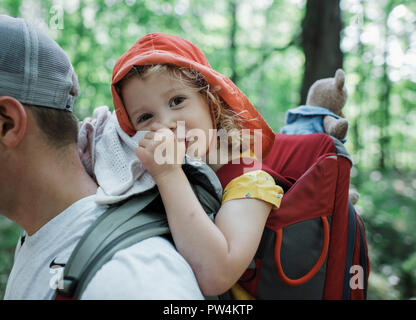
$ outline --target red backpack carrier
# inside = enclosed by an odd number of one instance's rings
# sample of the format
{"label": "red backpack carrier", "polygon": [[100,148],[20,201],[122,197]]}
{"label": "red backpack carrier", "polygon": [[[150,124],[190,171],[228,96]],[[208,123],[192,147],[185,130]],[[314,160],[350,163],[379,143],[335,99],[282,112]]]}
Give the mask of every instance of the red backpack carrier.
{"label": "red backpack carrier", "polygon": [[276,134],[273,148],[261,163],[251,162],[244,160],[239,164],[227,163],[217,173],[223,188],[234,178],[248,171],[261,169],[272,175],[285,192],[280,208],[271,212],[253,263],[240,279],[238,283],[256,299],[366,299],[369,271],[368,251],[363,223],[348,199],[351,163],[350,158],[342,143],[326,134],[315,133],[306,135],[296,135]]}

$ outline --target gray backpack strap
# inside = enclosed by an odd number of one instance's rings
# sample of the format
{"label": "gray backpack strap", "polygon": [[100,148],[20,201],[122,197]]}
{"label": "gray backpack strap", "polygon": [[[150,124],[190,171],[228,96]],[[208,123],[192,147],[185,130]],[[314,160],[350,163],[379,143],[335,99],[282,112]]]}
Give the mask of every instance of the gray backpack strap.
{"label": "gray backpack strap", "polygon": [[88,283],[98,270],[107,262],[111,259],[115,252],[128,247],[142,240],[152,236],[161,235],[169,233],[165,214],[156,211],[146,212],[146,207],[154,201],[159,194],[156,188],[151,191],[130,199],[121,206],[111,207],[98,218],[87,230],[75,248],[65,267],[64,272],[63,288],[57,290],[57,295],[63,298],[79,298]]}

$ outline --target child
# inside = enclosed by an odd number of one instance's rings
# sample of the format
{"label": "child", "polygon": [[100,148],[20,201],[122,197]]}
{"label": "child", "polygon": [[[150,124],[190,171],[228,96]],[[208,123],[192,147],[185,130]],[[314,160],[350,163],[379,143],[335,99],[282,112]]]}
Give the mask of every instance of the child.
{"label": "child", "polygon": [[[202,291],[207,296],[222,294],[234,285],[251,262],[258,247],[267,218],[272,209],[279,207],[283,191],[266,172],[259,170],[244,174],[232,180],[225,188],[221,207],[214,222],[208,218],[194,194],[181,166],[185,153],[191,151],[193,156],[207,159],[207,163],[216,171],[221,167],[215,154],[219,149],[213,129],[223,129],[234,132],[226,149],[227,163],[231,158],[231,151],[235,149],[235,139],[239,139],[238,149],[243,143],[242,129],[262,129],[261,156],[269,150],[274,140],[274,133],[241,91],[228,79],[211,68],[203,53],[190,42],[175,36],[158,33],[145,35],[128,51],[118,59],[113,71],[112,92],[114,105],[120,127],[131,136],[140,131],[148,131],[136,150],[137,156],[157,184],[164,204],[173,239],[178,250],[192,267]],[[160,146],[166,142],[164,157],[174,156],[175,162],[160,163]],[[237,293],[241,288],[233,286],[234,298],[238,298]],[[159,140],[160,133],[164,134],[165,140]],[[197,139],[191,139],[197,132]],[[241,298],[250,298],[245,294]]]}

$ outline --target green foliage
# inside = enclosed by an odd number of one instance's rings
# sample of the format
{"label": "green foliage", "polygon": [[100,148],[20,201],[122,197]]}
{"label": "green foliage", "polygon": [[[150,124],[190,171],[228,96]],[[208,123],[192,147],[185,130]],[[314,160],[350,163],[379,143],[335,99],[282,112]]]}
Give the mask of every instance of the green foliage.
{"label": "green foliage", "polygon": [[361,198],[356,207],[361,214],[365,224],[371,264],[369,298],[378,299],[407,299],[416,297],[416,239],[414,235],[416,228],[416,216],[414,210],[416,206],[416,174],[405,176],[401,173],[393,171],[388,172],[370,171],[361,173],[361,179],[353,178],[352,182],[361,194]]}
{"label": "green foliage", "polygon": [[351,135],[353,144],[349,144],[349,148],[356,158],[356,164],[369,170],[373,168],[381,169],[398,168],[405,170],[414,170],[414,165],[416,134],[414,123],[416,116],[416,99],[415,95],[416,73],[416,66],[412,57],[415,51],[416,9],[413,2],[388,0],[376,2],[357,0],[342,0],[343,17],[346,25],[343,33],[342,46],[345,56],[344,68],[347,75],[346,82],[350,95],[344,112],[349,120],[358,128]]}
{"label": "green foliage", "polygon": [[[258,109],[274,130],[278,131],[284,123],[285,111],[298,105],[305,61],[299,42],[301,22],[305,12],[305,0],[274,1],[270,0],[253,1],[245,0],[237,1],[237,28],[235,38],[236,50],[230,50],[232,18],[229,3],[234,0],[201,1],[193,0],[80,0],[74,1],[52,0],[0,0],[0,13],[25,17],[46,30],[67,52],[79,77],[81,93],[75,107],[77,116],[81,119],[91,115],[94,108],[101,105],[112,106],[110,87],[112,69],[117,59],[141,36],[150,32],[170,33],[186,38],[201,48],[214,68],[227,76],[236,75],[236,83]],[[344,55],[344,69],[346,73],[346,83],[350,96],[344,111],[351,125],[346,146],[352,155],[355,163],[352,173],[352,182],[362,196],[358,207],[366,223],[372,268],[369,297],[375,299],[406,299],[416,296],[416,245],[415,241],[416,175],[415,171],[416,145],[416,67],[415,63],[416,41],[416,1],[386,0],[382,1],[342,0],[341,5],[344,23],[341,45]],[[0,216],[0,296],[2,296],[12,260],[13,253],[20,229]],[[57,11],[62,13],[62,29],[54,28]],[[230,66],[233,58],[236,62],[235,71]]]}
{"label": "green foliage", "polygon": [[14,251],[16,246],[17,240],[21,232],[21,228],[20,228],[9,220],[2,216],[0,216],[0,300],[4,295],[4,293],[9,273],[11,269],[13,262]]}

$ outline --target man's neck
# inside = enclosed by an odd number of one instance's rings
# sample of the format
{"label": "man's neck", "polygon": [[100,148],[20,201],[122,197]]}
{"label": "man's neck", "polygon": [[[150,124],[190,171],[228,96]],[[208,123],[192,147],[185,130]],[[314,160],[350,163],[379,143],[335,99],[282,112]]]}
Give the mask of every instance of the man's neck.
{"label": "man's neck", "polygon": [[46,156],[44,161],[37,159],[38,167],[30,166],[25,169],[25,185],[21,187],[21,191],[19,195],[19,199],[13,213],[11,214],[11,218],[17,222],[29,235],[32,235],[48,222],[54,218],[67,208],[82,198],[95,194],[97,189],[97,185],[85,171],[75,150],[65,155],[65,158],[61,155],[50,153]]}

